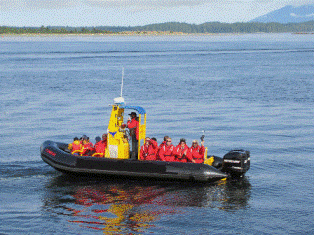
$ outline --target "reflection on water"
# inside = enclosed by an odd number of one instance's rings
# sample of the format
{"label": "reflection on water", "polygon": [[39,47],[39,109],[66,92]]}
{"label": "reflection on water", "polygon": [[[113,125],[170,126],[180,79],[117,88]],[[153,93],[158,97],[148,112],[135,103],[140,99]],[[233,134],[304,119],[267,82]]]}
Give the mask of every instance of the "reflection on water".
{"label": "reflection on water", "polygon": [[73,225],[76,224],[86,229],[101,230],[105,233],[141,233],[151,227],[154,227],[156,222],[163,216],[174,214],[180,214],[185,207],[197,207],[218,208],[227,211],[232,211],[247,207],[250,196],[251,186],[246,178],[235,181],[219,182],[215,184],[197,184],[177,182],[138,181],[126,179],[111,179],[108,181],[94,179],[90,180],[79,178],[72,178],[66,175],[62,175],[53,179],[46,187],[47,191],[44,200],[44,210],[49,213],[61,215],[67,221]]}

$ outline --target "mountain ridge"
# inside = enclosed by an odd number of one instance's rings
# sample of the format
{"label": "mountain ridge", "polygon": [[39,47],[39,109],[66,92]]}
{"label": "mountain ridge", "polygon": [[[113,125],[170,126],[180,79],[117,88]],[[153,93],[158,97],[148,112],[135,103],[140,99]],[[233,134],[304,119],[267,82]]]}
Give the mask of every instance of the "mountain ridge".
{"label": "mountain ridge", "polygon": [[269,23],[273,22],[285,24],[290,23],[301,23],[305,22],[312,21],[314,20],[314,4],[307,4],[309,5],[304,5],[297,7],[291,6],[293,5],[288,5],[284,7],[253,19],[254,20],[248,21],[251,22]]}

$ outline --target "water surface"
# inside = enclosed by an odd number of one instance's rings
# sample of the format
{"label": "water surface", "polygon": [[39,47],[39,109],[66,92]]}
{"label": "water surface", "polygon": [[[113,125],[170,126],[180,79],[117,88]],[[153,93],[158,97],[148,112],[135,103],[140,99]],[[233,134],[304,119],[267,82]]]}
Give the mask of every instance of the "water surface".
{"label": "water surface", "polygon": [[[314,39],[313,35],[271,34],[251,34],[253,35],[150,37],[56,37],[0,37],[0,77],[1,81],[0,118],[0,188],[0,234],[103,234],[172,234],[311,234],[314,230],[312,219],[313,207],[313,180],[314,124],[313,120],[314,86]],[[243,180],[212,184],[200,184],[131,180],[115,178],[101,179],[73,178],[63,175],[41,161],[39,150],[41,143],[48,139],[70,143],[75,136],[88,135],[92,140],[106,131],[113,99],[120,96],[122,66],[125,71],[123,95],[128,105],[142,105],[147,110],[147,135],[161,142],[164,135],[170,135],[176,144],[180,138],[186,138],[189,145],[205,131],[205,140],[210,154],[222,156],[232,149],[242,148],[251,152],[251,169]]]}

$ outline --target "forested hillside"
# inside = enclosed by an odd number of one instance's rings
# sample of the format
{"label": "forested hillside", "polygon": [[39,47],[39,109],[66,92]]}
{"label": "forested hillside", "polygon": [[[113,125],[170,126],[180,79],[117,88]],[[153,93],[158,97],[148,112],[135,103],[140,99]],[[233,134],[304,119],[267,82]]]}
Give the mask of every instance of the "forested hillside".
{"label": "forested hillside", "polygon": [[310,22],[298,23],[290,23],[286,24],[274,23],[260,23],[256,22],[242,23],[227,23],[213,22],[198,24],[200,25],[183,23],[173,22],[145,25],[147,26],[123,27],[100,26],[98,27],[64,27],[60,26],[24,27],[14,27],[0,26],[0,34],[6,34],[4,33],[15,34],[38,33],[51,34],[49,33],[58,34],[99,34],[129,32],[145,32],[149,31],[166,32],[173,33],[171,32],[194,33],[256,33],[260,32],[271,33],[294,32],[314,32],[314,21],[308,21]]}

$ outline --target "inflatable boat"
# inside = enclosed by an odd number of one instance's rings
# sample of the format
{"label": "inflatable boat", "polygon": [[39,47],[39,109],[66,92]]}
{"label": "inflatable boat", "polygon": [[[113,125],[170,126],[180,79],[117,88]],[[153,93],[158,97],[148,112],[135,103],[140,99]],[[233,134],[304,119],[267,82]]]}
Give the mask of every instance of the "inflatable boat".
{"label": "inflatable boat", "polygon": [[[95,176],[135,177],[156,178],[170,180],[189,180],[205,182],[215,181],[231,177],[241,177],[250,169],[250,152],[242,150],[233,150],[228,153],[222,158],[214,156],[207,156],[207,148],[204,155],[204,163],[152,161],[139,160],[139,154],[134,157],[134,153],[140,153],[140,148],[144,143],[146,135],[146,113],[145,109],[139,106],[125,106],[123,98],[121,97],[115,100],[112,110],[107,132],[108,134],[107,143],[107,147],[102,157],[84,156],[72,154],[67,144],[48,140],[42,144],[40,149],[42,160],[58,171],[69,174]],[[139,132],[138,147],[137,151],[130,149],[128,130],[123,123],[125,110],[130,110],[135,111],[138,115],[138,123]]]}

